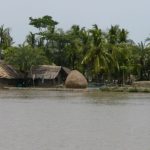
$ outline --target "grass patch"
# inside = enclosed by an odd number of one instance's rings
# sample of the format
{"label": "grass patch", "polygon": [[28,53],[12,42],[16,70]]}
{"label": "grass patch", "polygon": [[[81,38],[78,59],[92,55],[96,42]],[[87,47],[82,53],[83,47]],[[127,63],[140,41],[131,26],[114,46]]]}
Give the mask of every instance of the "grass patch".
{"label": "grass patch", "polygon": [[150,88],[138,87],[125,87],[127,86],[121,87],[116,87],[118,86],[114,87],[108,87],[100,88],[101,91],[112,92],[136,92],[134,93],[139,92],[150,93]]}
{"label": "grass patch", "polygon": [[131,92],[140,92],[138,91],[140,90],[135,87],[131,87],[126,91]]}
{"label": "grass patch", "polygon": [[145,93],[150,93],[150,89],[146,88],[142,91]]}
{"label": "grass patch", "polygon": [[125,90],[125,88],[124,87],[120,87],[114,86],[116,87],[106,87],[99,89],[102,91],[115,92],[124,92]]}

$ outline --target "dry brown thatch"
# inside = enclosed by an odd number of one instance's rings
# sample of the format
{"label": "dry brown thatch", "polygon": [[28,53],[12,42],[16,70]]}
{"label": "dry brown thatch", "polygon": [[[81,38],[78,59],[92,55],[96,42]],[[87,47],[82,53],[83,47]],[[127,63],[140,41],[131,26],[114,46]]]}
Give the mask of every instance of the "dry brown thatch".
{"label": "dry brown thatch", "polygon": [[11,79],[15,79],[19,77],[19,75],[13,67],[9,65],[3,64],[5,63],[0,63],[0,78]]}
{"label": "dry brown thatch", "polygon": [[31,78],[33,78],[33,75],[35,79],[54,79],[58,76],[60,71],[62,70],[68,75],[70,70],[67,68],[59,66],[47,65],[38,65],[40,66],[36,66],[32,68],[30,72],[28,77]]}
{"label": "dry brown thatch", "polygon": [[65,82],[65,86],[68,88],[86,88],[88,84],[86,79],[83,75],[83,73],[82,75],[79,71],[75,70],[72,70],[68,76]]}

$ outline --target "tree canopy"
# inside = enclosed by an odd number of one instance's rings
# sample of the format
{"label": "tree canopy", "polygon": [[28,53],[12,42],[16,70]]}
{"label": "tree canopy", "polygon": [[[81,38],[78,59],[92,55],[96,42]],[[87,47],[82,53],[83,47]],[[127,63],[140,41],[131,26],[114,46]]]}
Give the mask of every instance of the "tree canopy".
{"label": "tree canopy", "polygon": [[12,65],[18,70],[25,75],[29,72],[32,66],[40,65],[44,64],[48,64],[48,61],[42,49],[37,48],[33,48],[29,46],[20,45],[19,47],[11,47],[6,50],[4,54],[5,58],[5,60],[8,64]]}
{"label": "tree canopy", "polygon": [[30,31],[25,40],[23,45],[14,47],[12,45],[12,38],[10,35],[10,28],[4,28],[4,24],[0,28],[0,50],[5,49],[4,54],[4,60],[8,63],[14,65],[18,69],[23,72],[28,72],[32,65],[47,64],[54,64],[67,67],[71,69],[76,69],[82,72],[87,78],[91,78],[93,80],[97,79],[99,81],[110,80],[108,81],[118,80],[122,82],[126,81],[131,75],[135,76],[137,80],[150,80],[150,49],[149,38],[146,39],[146,41],[136,44],[132,39],[129,39],[129,34],[128,29],[122,28],[118,25],[111,25],[107,31],[103,31],[98,25],[94,25],[89,29],[82,27],[78,25],[72,25],[69,30],[65,31],[63,29],[57,28],[58,22],[54,20],[51,16],[46,15],[42,17],[36,18],[29,17],[29,25],[30,25],[38,29],[38,31],[34,33]]}

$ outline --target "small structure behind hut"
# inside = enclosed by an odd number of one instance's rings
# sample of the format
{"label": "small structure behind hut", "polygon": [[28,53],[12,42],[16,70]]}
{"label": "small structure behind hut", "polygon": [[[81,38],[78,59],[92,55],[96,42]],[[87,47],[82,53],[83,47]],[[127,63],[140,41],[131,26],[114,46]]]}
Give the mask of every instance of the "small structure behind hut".
{"label": "small structure behind hut", "polygon": [[19,75],[13,67],[9,65],[3,64],[5,63],[0,63],[0,87],[9,86],[16,86],[18,81]]}
{"label": "small structure behind hut", "polygon": [[33,67],[32,67],[30,72],[28,76],[28,78],[32,80],[32,84],[33,86],[46,87],[54,87],[59,85],[63,85],[70,71],[68,68],[59,66],[47,65],[41,65]]}

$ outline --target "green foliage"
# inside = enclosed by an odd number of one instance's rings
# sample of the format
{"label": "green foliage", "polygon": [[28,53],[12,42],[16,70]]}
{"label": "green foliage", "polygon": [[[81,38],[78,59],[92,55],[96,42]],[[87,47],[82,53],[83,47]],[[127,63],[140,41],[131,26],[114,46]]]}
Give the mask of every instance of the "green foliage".
{"label": "green foliage", "polygon": [[128,92],[138,92],[139,90],[138,91],[137,87],[132,87],[128,89]]}
{"label": "green foliage", "polygon": [[42,49],[34,48],[33,48],[29,46],[20,46],[18,47],[14,47],[8,48],[5,52],[4,57],[5,55],[5,60],[7,63],[12,65],[16,67],[16,69],[17,69],[21,72],[25,74],[30,71],[31,67],[37,65],[47,64],[48,62],[47,58],[46,58]]}
{"label": "green foliage", "polygon": [[8,28],[4,28],[4,25],[3,25],[1,26],[0,27],[0,58],[1,60],[3,56],[2,55],[3,51],[7,48],[11,46],[13,44],[13,40],[11,36],[10,35],[10,29]]}
{"label": "green foliage", "polygon": [[31,31],[26,37],[26,39],[25,43],[26,43],[30,46],[34,48],[35,46],[36,48],[37,39],[36,38],[36,34],[33,34]]}
{"label": "green foliage", "polygon": [[4,28],[4,26],[3,24],[0,28],[0,48],[5,49],[8,47],[9,47],[13,44],[13,40],[11,36],[10,35],[10,29],[8,28]]}
{"label": "green foliage", "polygon": [[27,44],[33,47],[36,47],[44,49],[45,54],[50,63],[53,61],[55,61],[54,60],[53,56],[56,54],[54,54],[57,48],[58,44],[57,42],[58,42],[60,38],[59,33],[56,32],[55,27],[58,23],[59,22],[54,21],[51,16],[44,16],[40,18],[33,18],[31,17],[29,18],[30,22],[29,24],[39,29],[39,32],[34,34],[30,32],[31,33],[27,36],[26,41]]}
{"label": "green foliage", "polygon": [[135,45],[132,50],[132,55],[131,55],[133,67],[134,71],[133,69],[134,72],[133,73],[137,75],[139,80],[149,80],[150,78],[150,70],[149,72],[150,67],[149,69],[150,63],[150,50],[149,43],[141,42],[142,43],[138,43],[138,45]]}
{"label": "green foliage", "polygon": [[29,17],[30,23],[29,24],[34,26],[35,27],[39,29],[46,28],[44,29],[48,29],[52,31],[53,31],[55,27],[58,23],[59,22],[54,21],[51,16],[46,16],[48,15],[44,16],[41,18],[35,18]]}
{"label": "green foliage", "polygon": [[94,24],[93,29],[89,30],[89,31],[91,38],[90,45],[89,49],[87,53],[83,59],[82,63],[85,64],[89,63],[92,71],[95,75],[96,74],[100,72],[100,71],[104,71],[108,70],[110,61],[111,61],[111,58],[109,54],[107,49],[106,48],[106,44],[103,33],[102,34],[101,28],[100,30],[96,24],[95,26]]}
{"label": "green foliage", "polygon": [[38,29],[40,29],[35,33],[31,32],[27,35],[23,46],[15,47],[11,47],[12,43],[12,39],[9,32],[10,32],[9,28],[0,27],[0,51],[5,49],[4,54],[4,58],[8,63],[13,65],[21,71],[24,72],[28,72],[32,65],[36,65],[40,64],[51,63],[62,66],[65,66],[71,69],[76,69],[80,71],[85,75],[91,79],[95,78],[97,80],[99,79],[111,81],[116,80],[120,83],[125,83],[127,79],[130,79],[130,76],[133,75],[139,80],[150,80],[150,38],[147,38],[145,42],[143,42],[136,44],[130,39],[128,37],[129,32],[125,29],[121,28],[117,25],[112,25],[106,33],[95,24],[91,29],[87,29],[78,25],[74,25],[66,32],[61,29],[56,28],[58,22],[54,20],[51,16],[42,16],[44,17],[35,18],[29,17],[29,24]]}
{"label": "green foliage", "polygon": [[67,60],[68,58],[69,65],[71,69],[77,69],[81,68],[79,66],[80,64],[78,63],[81,63],[82,53],[82,45],[80,37],[80,31],[81,31],[79,26],[75,25],[73,25],[70,30],[66,33],[66,36],[68,40],[68,42],[65,47],[65,52]]}

